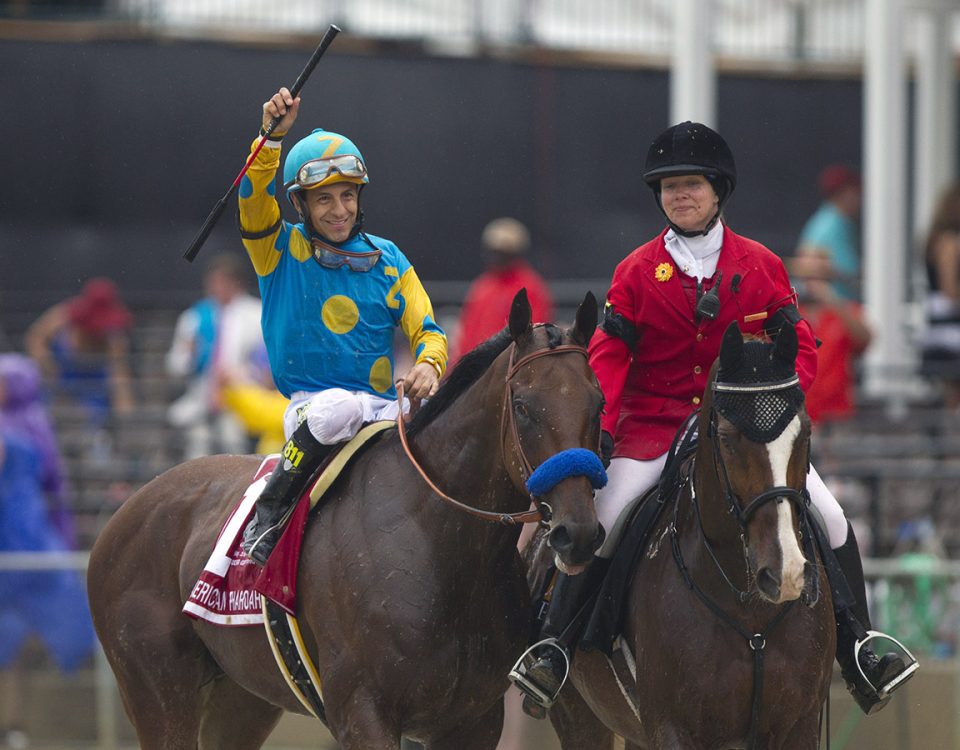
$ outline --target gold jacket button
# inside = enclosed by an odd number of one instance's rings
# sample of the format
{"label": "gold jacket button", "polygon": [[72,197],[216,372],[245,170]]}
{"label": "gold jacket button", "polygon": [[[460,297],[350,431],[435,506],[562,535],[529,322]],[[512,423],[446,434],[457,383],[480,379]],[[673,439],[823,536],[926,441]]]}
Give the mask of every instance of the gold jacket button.
{"label": "gold jacket button", "polygon": [[698,396],[694,396],[692,399],[692,403],[696,406],[698,406],[701,402],[701,398]]}
{"label": "gold jacket button", "polygon": [[694,375],[695,374],[699,375],[702,371],[702,370],[701,366],[697,365],[693,368]]}

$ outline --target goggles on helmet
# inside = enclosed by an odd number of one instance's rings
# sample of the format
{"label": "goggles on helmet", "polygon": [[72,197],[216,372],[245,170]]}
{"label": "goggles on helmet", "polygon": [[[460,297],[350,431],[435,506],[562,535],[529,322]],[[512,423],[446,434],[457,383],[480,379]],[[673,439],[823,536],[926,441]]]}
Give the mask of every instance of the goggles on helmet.
{"label": "goggles on helmet", "polygon": [[303,189],[308,189],[319,185],[335,173],[339,173],[343,178],[359,180],[366,178],[367,171],[362,159],[349,153],[326,158],[314,159],[306,162],[297,170],[295,184]]}
{"label": "goggles on helmet", "polygon": [[312,243],[314,257],[324,268],[337,269],[345,265],[352,271],[359,272],[368,272],[376,265],[382,254],[379,249],[367,252],[358,253],[341,250],[326,244],[315,238]]}

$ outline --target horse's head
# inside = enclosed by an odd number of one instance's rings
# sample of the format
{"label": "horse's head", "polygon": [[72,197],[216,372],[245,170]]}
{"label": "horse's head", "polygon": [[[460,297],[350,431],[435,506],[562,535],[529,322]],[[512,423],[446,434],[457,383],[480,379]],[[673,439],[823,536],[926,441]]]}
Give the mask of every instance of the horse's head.
{"label": "horse's head", "polygon": [[729,512],[740,522],[748,567],[761,597],[777,604],[799,598],[809,577],[809,567],[798,542],[800,517],[806,510],[805,483],[809,459],[810,424],[795,367],[799,343],[793,326],[785,325],[772,343],[745,341],[735,322],[725,332],[718,361],[714,366],[704,402],[700,425],[700,438],[706,437],[702,448],[711,452],[716,475],[717,491],[726,498]]}
{"label": "horse's head", "polygon": [[513,301],[508,327],[513,343],[510,352],[504,408],[504,454],[514,482],[528,487],[537,500],[549,529],[548,542],[554,553],[556,565],[565,572],[575,574],[583,569],[602,542],[604,533],[598,521],[593,497],[599,474],[606,478],[597,456],[603,395],[586,356],[586,348],[597,325],[597,304],[593,295],[588,292],[578,309],[574,325],[564,331],[552,326],[532,326],[531,311],[525,290],[520,290]]}

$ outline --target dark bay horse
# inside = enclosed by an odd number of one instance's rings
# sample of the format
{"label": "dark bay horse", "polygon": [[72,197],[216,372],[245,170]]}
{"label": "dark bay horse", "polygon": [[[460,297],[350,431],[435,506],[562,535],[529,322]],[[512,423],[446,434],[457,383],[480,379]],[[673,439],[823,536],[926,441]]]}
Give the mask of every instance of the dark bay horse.
{"label": "dark bay horse", "polygon": [[[399,748],[402,734],[438,750],[488,750],[497,746],[508,669],[527,642],[529,602],[523,567],[515,548],[520,529],[486,521],[442,502],[428,487],[405,454],[394,430],[360,455],[348,473],[337,480],[306,530],[298,582],[300,628],[319,671],[330,730],[347,750]],[[259,749],[284,711],[307,713],[283,681],[261,627],[225,628],[187,618],[180,610],[212,549],[217,532],[251,480],[260,458],[218,455],[177,466],[143,487],[120,508],[95,542],[87,583],[96,628],[118,681],[123,701],[144,750],[202,748]],[[431,479],[448,495],[497,514],[526,511],[530,504],[524,469],[570,448],[597,450],[602,396],[583,350],[596,326],[597,302],[588,294],[571,329],[533,325],[525,291],[515,298],[507,329],[466,357],[434,398],[421,409],[407,430],[412,452]],[[557,561],[571,568],[583,567],[602,540],[589,479],[570,475],[539,499],[552,511],[549,531]]]}
{"label": "dark bay horse", "polygon": [[[569,682],[550,715],[565,750],[612,748],[613,732],[627,739],[627,748],[655,750],[812,750],[818,747],[819,713],[828,693],[835,648],[835,629],[829,587],[815,551],[813,565],[806,560],[799,544],[811,430],[794,369],[798,342],[792,328],[785,327],[774,344],[744,340],[734,324],[726,334],[697,418],[699,437],[689,478],[665,505],[629,587],[623,639],[630,653],[615,649],[613,660],[598,651],[577,651]],[[767,443],[762,436],[783,428],[776,438]]]}

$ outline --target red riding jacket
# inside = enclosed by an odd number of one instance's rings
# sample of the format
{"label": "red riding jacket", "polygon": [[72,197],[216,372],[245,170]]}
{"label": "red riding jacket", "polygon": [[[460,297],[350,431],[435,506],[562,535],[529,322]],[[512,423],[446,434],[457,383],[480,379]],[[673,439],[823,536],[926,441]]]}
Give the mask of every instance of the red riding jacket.
{"label": "red riding jacket", "polygon": [[[614,455],[647,461],[667,451],[679,426],[699,405],[713,363],[719,353],[722,336],[731,321],[736,320],[744,333],[760,335],[780,308],[795,309],[796,297],[781,259],[765,247],[724,227],[723,243],[714,280],[723,272],[719,291],[720,309],[717,318],[696,320],[693,303],[683,287],[680,273],[665,247],[665,232],[633,252],[616,267],[608,295],[604,326],[591,338],[590,363],[597,375],[607,402],[601,426],[615,437]],[[800,344],[796,367],[804,391],[815,380],[817,362],[815,339],[808,323],[801,320],[796,327]],[[636,332],[636,343],[632,350],[622,337],[606,332],[611,315],[620,315]]]}

